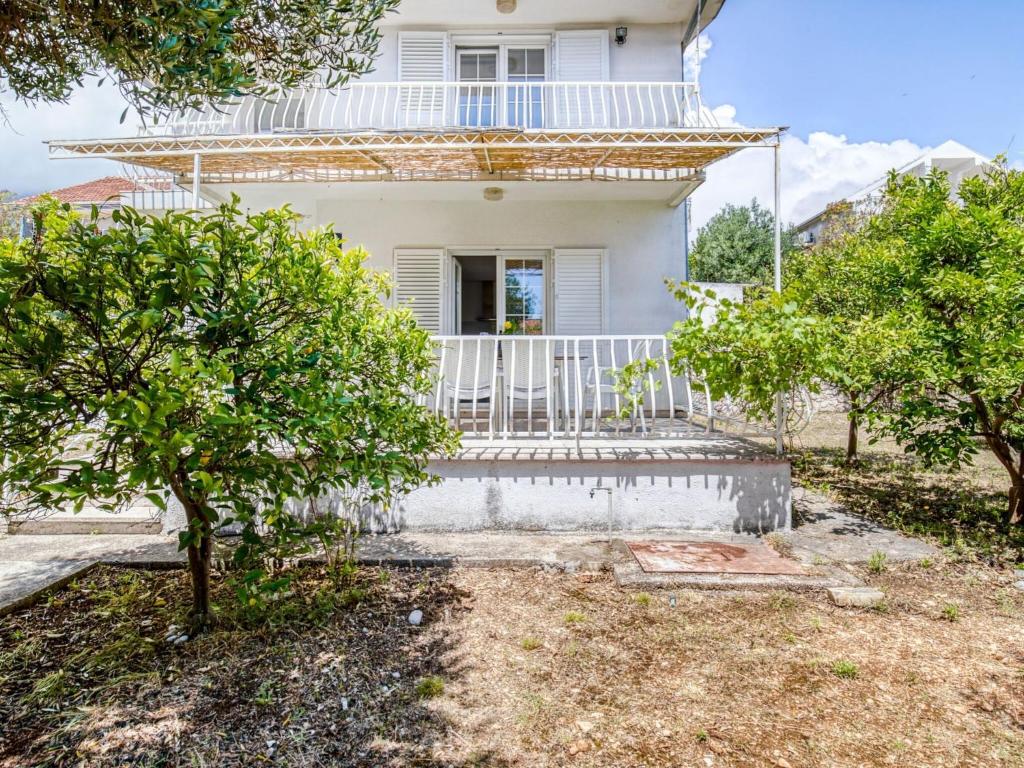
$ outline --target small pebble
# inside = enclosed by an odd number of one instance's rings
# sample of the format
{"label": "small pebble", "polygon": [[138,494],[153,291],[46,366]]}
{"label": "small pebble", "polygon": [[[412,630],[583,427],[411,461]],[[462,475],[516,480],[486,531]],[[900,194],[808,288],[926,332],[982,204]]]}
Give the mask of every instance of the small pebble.
{"label": "small pebble", "polygon": [[1019,580],[1014,583],[1014,587],[1019,590],[1024,591],[1024,579],[1020,579],[1022,580]]}
{"label": "small pebble", "polygon": [[423,613],[420,609],[416,609],[411,612],[408,617],[408,623],[414,626],[418,626],[422,623],[423,617]]}

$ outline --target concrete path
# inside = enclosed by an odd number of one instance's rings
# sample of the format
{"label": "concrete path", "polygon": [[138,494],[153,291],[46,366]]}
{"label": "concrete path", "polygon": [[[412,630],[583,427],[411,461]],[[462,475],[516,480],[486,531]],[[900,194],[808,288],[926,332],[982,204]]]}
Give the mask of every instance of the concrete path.
{"label": "concrete path", "polygon": [[795,549],[803,550],[836,563],[864,563],[876,552],[883,552],[889,561],[911,561],[935,557],[940,553],[935,547],[920,539],[907,536],[854,514],[823,496],[798,488],[794,488],[794,501],[796,524],[792,531],[785,535]]}
{"label": "concrete path", "polygon": [[[610,542],[607,532],[563,533],[530,533],[490,531],[460,533],[404,532],[400,534],[367,536],[360,540],[356,559],[364,565],[504,567],[544,567],[560,570],[614,570],[624,584],[641,577],[625,540],[709,540],[742,543],[756,539],[748,534],[673,531],[613,532]],[[158,535],[66,535],[0,535],[0,616],[73,579],[98,563],[149,568],[182,567],[185,555],[177,550],[177,537]],[[795,503],[799,525],[781,536],[797,559],[813,568],[814,576],[766,580],[761,578],[723,579],[701,575],[694,580],[693,587],[724,586],[734,588],[785,586],[819,588],[838,583],[850,583],[850,575],[842,569],[848,564],[865,562],[877,551],[884,552],[891,562],[937,556],[938,551],[926,542],[911,538],[851,514],[821,496],[798,490]],[[652,575],[642,576],[646,584]]]}

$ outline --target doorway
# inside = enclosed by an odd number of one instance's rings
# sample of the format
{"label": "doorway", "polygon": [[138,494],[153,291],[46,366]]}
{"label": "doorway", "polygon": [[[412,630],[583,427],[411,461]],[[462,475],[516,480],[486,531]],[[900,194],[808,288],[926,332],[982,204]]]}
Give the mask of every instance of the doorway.
{"label": "doorway", "polygon": [[453,256],[455,283],[455,303],[456,329],[459,334],[464,335],[497,334],[497,295],[496,291],[497,271],[497,264],[494,256],[477,255]]}
{"label": "doorway", "polygon": [[452,326],[460,335],[500,334],[511,335],[541,335],[547,332],[547,322],[549,298],[548,281],[548,253],[544,251],[515,251],[451,254],[450,318],[454,319]]}

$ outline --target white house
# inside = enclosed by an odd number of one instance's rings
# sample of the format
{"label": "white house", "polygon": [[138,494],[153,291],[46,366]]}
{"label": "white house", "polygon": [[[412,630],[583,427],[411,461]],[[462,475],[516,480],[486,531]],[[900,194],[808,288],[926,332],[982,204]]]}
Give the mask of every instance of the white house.
{"label": "white house", "polygon": [[[712,404],[700,384],[669,373],[664,334],[683,313],[663,282],[684,277],[683,201],[700,185],[713,162],[748,147],[778,151],[778,128],[720,128],[704,105],[698,81],[684,79],[684,50],[721,11],[725,0],[407,0],[382,25],[383,41],[373,72],[339,90],[303,87],[274,102],[247,98],[229,107],[190,113],[129,138],[84,138],[49,142],[51,155],[101,157],[172,174],[199,199],[225,200],[234,192],[250,210],[290,203],[310,226],[331,226],[350,244],[367,248],[373,266],[394,274],[397,302],[410,306],[421,324],[438,337],[438,386],[427,405],[450,416],[465,433],[463,455],[434,468],[446,478],[440,487],[419,491],[403,503],[400,525],[579,527],[607,522],[604,500],[585,492],[592,486],[611,487],[616,524],[638,527],[769,527],[789,524],[789,468],[784,461],[721,435]],[[619,419],[624,404],[611,372],[635,358],[653,359],[657,366],[643,378],[644,406]]]}
{"label": "white house", "polygon": [[[949,140],[926,152],[894,171],[899,176],[925,177],[933,170],[941,170],[948,175],[953,199],[958,199],[957,192],[962,180],[983,174],[991,165],[992,160],[953,140]],[[829,220],[831,206],[809,217],[796,227],[800,241],[803,245],[812,245],[820,240]],[[887,174],[858,190],[837,203],[845,202],[854,205],[870,205],[881,198],[889,177]]]}

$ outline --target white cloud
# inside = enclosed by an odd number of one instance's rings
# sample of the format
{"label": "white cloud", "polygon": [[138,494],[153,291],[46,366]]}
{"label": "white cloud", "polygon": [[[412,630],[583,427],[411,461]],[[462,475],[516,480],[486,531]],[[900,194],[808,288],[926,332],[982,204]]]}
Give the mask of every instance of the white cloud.
{"label": "white cloud", "polygon": [[699,65],[707,58],[708,54],[712,47],[713,43],[710,37],[705,33],[701,33],[696,40],[685,49],[683,66],[684,80],[689,81],[695,79],[698,72]]}
{"label": "white cloud", "polygon": [[120,166],[110,160],[88,159],[50,160],[44,142],[49,139],[114,137],[134,134],[137,121],[135,115],[130,111],[122,125],[118,121],[126,105],[117,89],[109,86],[98,87],[93,80],[74,92],[68,103],[34,106],[14,102],[8,93],[0,97],[0,104],[7,122],[0,122],[0,190],[11,190],[18,194],[36,193],[118,173]]}
{"label": "white cloud", "polygon": [[[781,152],[781,217],[784,222],[799,223],[824,208],[828,203],[841,199],[885,175],[888,170],[905,164],[928,149],[903,139],[887,142],[850,143],[846,136],[814,131],[806,140],[794,135],[783,137]],[[708,168],[706,182],[692,195],[692,232],[696,231],[725,204],[747,204],[754,198],[769,208],[773,205],[773,150],[756,148],[744,150]],[[723,124],[735,124],[735,109],[725,104],[712,110]]]}

